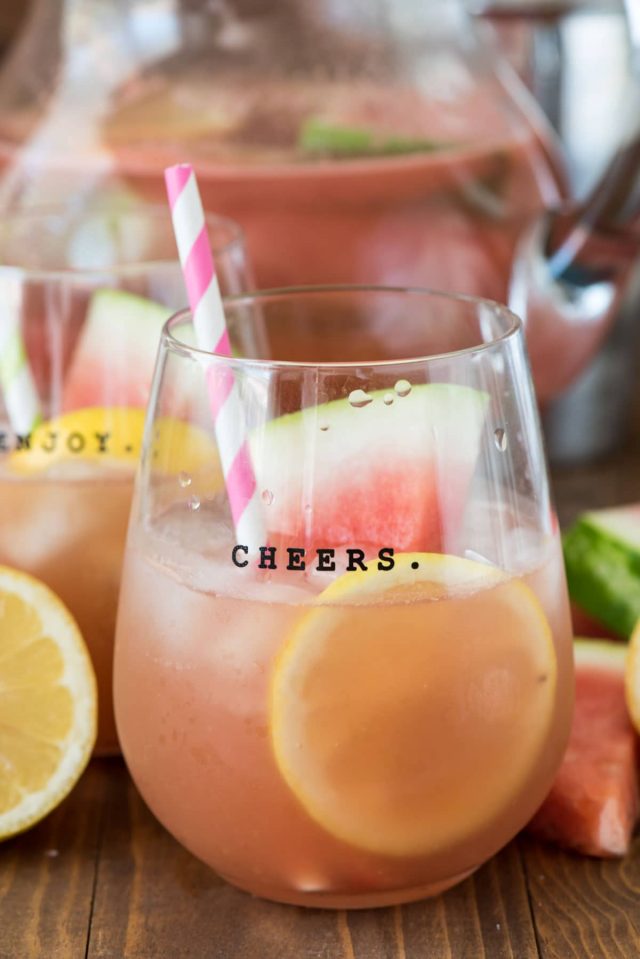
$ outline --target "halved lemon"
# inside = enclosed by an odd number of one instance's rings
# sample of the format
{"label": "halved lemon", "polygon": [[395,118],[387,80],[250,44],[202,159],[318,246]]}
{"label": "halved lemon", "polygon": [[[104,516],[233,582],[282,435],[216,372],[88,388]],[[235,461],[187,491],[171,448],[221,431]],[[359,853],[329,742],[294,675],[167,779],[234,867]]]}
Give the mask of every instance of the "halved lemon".
{"label": "halved lemon", "polygon": [[390,856],[422,856],[455,846],[504,816],[525,791],[536,770],[553,721],[557,665],[551,631],[539,601],[529,586],[487,565],[437,553],[396,555],[394,570],[345,573],[318,597],[316,608],[303,616],[284,644],[271,675],[269,711],[273,751],[279,771],[308,814],[330,834],[358,848]]}
{"label": "halved lemon", "polygon": [[88,653],[77,626],[65,606],[44,584],[26,574],[0,566],[0,840],[27,828],[44,817],[70,792],[89,760],[96,736],[97,698],[95,677]]}
{"label": "halved lemon", "polygon": [[[26,444],[12,453],[9,460],[12,469],[22,474],[37,473],[62,463],[79,462],[104,465],[110,468],[135,468],[141,451],[145,424],[145,410],[131,407],[88,407],[65,413],[36,427]],[[175,475],[182,471],[195,472],[205,469],[211,472],[213,487],[222,489],[222,479],[216,445],[207,431],[193,424],[171,417],[162,417],[154,423],[151,450],[153,468],[167,475]]]}
{"label": "halved lemon", "polygon": [[627,706],[633,725],[640,735],[640,620],[636,625],[629,642],[625,670],[625,690]]}

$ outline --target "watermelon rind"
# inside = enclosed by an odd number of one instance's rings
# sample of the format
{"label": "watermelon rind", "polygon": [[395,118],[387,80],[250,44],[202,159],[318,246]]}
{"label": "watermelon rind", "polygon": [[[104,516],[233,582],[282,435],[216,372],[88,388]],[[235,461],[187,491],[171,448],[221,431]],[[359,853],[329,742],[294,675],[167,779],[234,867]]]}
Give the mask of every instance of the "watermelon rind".
{"label": "watermelon rind", "polygon": [[636,517],[636,508],[632,513],[624,509],[585,513],[564,536],[563,543],[568,586],[571,598],[587,613],[626,640],[631,634],[636,622],[640,617],[640,523]]}
{"label": "watermelon rind", "polygon": [[63,410],[71,410],[83,407],[116,405],[146,407],[148,395],[163,325],[171,314],[171,308],[122,289],[101,288],[94,293],[89,304],[86,321],[79,336],[65,381],[63,397]]}
{"label": "watermelon rind", "polygon": [[121,320],[127,324],[138,324],[146,329],[139,331],[142,335],[157,338],[162,327],[172,312],[170,308],[155,301],[121,289],[105,288],[97,289],[92,296],[88,311],[86,329],[90,329],[94,326],[112,328],[117,320]]}
{"label": "watermelon rind", "polygon": [[628,651],[627,643],[613,641],[590,639],[579,637],[574,640],[574,661],[577,668],[586,667],[614,671],[624,675]]}
{"label": "watermelon rind", "polygon": [[[384,398],[390,394],[388,390],[372,391],[369,395],[371,401],[367,406],[356,410],[345,397],[278,417],[265,424],[264,430],[255,430],[250,438],[254,456],[262,457],[264,437],[268,436],[268,455],[280,469],[282,464],[281,453],[298,451],[306,433],[313,431],[314,442],[334,445],[335,427],[347,429],[342,435],[344,447],[340,452],[351,453],[355,445],[366,447],[379,444],[381,438],[391,434],[399,444],[408,445],[418,436],[436,429],[443,438],[447,436],[451,443],[464,447],[467,440],[476,451],[489,400],[488,394],[459,384],[432,383],[414,386],[409,395],[396,399],[394,406],[384,406]],[[424,427],[426,412],[433,422]],[[402,420],[398,419],[398,410],[403,410]],[[385,415],[391,422],[391,429],[384,419]],[[325,436],[317,436],[318,427]]]}

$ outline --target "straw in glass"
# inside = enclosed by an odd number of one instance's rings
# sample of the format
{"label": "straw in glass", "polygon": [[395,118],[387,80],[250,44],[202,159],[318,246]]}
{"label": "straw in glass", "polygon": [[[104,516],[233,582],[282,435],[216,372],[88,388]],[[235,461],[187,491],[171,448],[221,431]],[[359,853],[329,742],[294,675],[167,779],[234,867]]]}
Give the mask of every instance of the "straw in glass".
{"label": "straw in glass", "polygon": [[19,319],[20,309],[20,296],[16,289],[16,296],[11,295],[11,285],[7,276],[3,308],[0,314],[0,388],[11,428],[19,436],[28,436],[42,419],[40,402],[32,372],[30,368],[21,332]]}
{"label": "straw in glass", "polygon": [[[220,291],[206,228],[200,194],[191,164],[180,164],[164,170],[175,235],[193,320],[198,348],[209,352],[231,357],[231,349]],[[213,363],[207,366],[206,375],[210,404],[225,483],[238,543],[247,546],[251,554],[255,554],[259,546],[266,544],[266,536],[255,476],[251,461],[245,416],[235,376],[230,366]]]}

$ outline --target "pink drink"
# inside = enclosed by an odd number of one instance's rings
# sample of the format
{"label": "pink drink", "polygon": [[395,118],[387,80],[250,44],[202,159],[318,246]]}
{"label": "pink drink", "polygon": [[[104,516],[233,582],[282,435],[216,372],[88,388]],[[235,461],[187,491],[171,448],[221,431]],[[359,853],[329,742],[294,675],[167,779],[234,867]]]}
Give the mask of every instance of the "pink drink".
{"label": "pink drink", "polygon": [[[311,815],[285,778],[274,748],[272,687],[283,651],[334,574],[277,572],[260,580],[230,567],[231,533],[216,533],[214,514],[204,505],[196,518],[175,508],[131,538],[126,557],[117,636],[115,670],[117,720],[124,754],[139,789],[159,820],[188,848],[232,882],[263,896],[295,903],[335,906],[391,904],[434,893],[454,883],[499,849],[532,814],[547,792],[566,742],[572,701],[570,625],[565,595],[557,586],[564,576],[557,538],[529,558],[536,566],[517,570],[508,588],[519,590],[518,579],[534,590],[550,623],[557,657],[556,683],[541,739],[533,747],[525,732],[538,718],[549,675],[531,672],[518,636],[509,634],[507,621],[493,616],[497,601],[494,587],[460,594],[447,589],[434,600],[387,604],[372,599],[351,609],[344,641],[366,636],[367,666],[361,681],[375,682],[376,628],[385,633],[381,667],[390,683],[403,675],[403,646],[391,640],[421,622],[428,633],[427,672],[434,696],[421,732],[429,755],[428,774],[438,788],[425,803],[436,830],[449,839],[433,850],[392,854],[348,841],[333,824]],[[410,763],[416,730],[407,736],[407,757],[399,749],[398,770],[377,786],[386,790],[392,822],[394,800],[424,788],[424,765],[414,768]],[[361,745],[364,766],[386,728],[381,717],[377,734],[370,732]],[[468,626],[455,644],[446,633],[451,622]],[[346,669],[345,698],[358,700],[358,685],[350,686]],[[478,711],[460,712],[461,702],[472,703],[480,696]],[[479,641],[484,617],[491,625],[487,642]],[[406,682],[411,684],[412,653],[408,653]],[[406,723],[413,724],[410,700],[406,700]],[[361,768],[353,770],[354,782],[364,776]],[[473,816],[466,796],[475,795]],[[521,761],[526,772],[515,775]]]}
{"label": "pink drink", "polygon": [[[61,209],[3,217],[0,232],[0,298],[4,297],[7,321],[18,325],[36,390],[43,421],[28,436],[16,436],[0,383],[0,564],[12,565],[43,580],[60,596],[78,622],[95,666],[99,696],[97,753],[118,751],[112,700],[112,659],[120,570],[147,400],[162,325],[185,293],[167,204],[157,208],[141,205],[130,211],[97,206],[75,215]],[[220,283],[225,291],[243,289],[248,283],[244,245],[235,224],[207,217],[212,246],[217,256]]]}
{"label": "pink drink", "polygon": [[[313,288],[250,295],[226,301],[230,334],[258,317],[269,361],[210,356],[211,370],[233,370],[248,421],[249,446],[266,536],[255,557],[236,535],[215,445],[196,470],[184,453],[182,482],[157,468],[149,429],[129,533],[117,625],[114,680],[118,732],[128,766],[143,797],[175,837],[229,881],[257,895],[292,903],[341,908],[399,903],[441,891],[472,872],[524,826],[548,791],[567,741],[572,703],[571,632],[558,531],[551,507],[520,324],[497,304],[416,291],[351,288]],[[157,424],[181,401],[175,388],[195,389],[192,315],[185,311],[169,320],[161,343],[158,386],[149,416]],[[404,361],[383,352],[398,330],[396,347]],[[197,402],[189,425],[203,431]],[[380,363],[370,359],[369,343],[377,344]]]}
{"label": "pink drink", "polygon": [[[362,82],[351,85],[247,79],[203,83],[197,76],[173,85],[134,78],[113,101],[111,113],[95,132],[114,161],[103,185],[103,195],[121,196],[124,183],[139,195],[164,203],[162,170],[188,158],[196,169],[206,209],[231,216],[244,228],[260,287],[338,282],[431,286],[505,300],[515,241],[530,218],[560,198],[560,165],[546,128],[514,105],[505,106],[505,91],[496,81],[472,83],[465,77],[460,88],[435,100],[411,88]],[[66,188],[102,160],[97,154],[45,157],[40,175]],[[30,118],[16,114],[2,118],[0,153],[9,161],[15,158],[13,144],[28,135]],[[374,145],[360,149],[335,145],[336,130],[370,134]],[[309,127],[321,127],[320,143],[310,142]]]}
{"label": "pink drink", "polygon": [[118,751],[112,700],[112,674],[113,640],[122,560],[132,491],[133,475],[131,470],[111,470],[79,464],[67,464],[30,477],[17,476],[0,460],[0,563],[26,571],[45,582],[67,605],[78,624],[90,651],[97,679],[99,704],[97,750],[103,754]]}
{"label": "pink drink", "polygon": [[[153,103],[149,120],[135,98],[114,115],[105,135],[117,159],[118,169],[136,191],[159,200],[162,168],[188,156],[196,168],[205,206],[238,219],[245,230],[261,287],[336,282],[422,285],[505,300],[515,241],[530,217],[559,198],[559,180],[536,130],[516,111],[509,117],[498,108],[495,89],[479,87],[450,107],[423,99],[417,92],[363,85],[348,88],[272,86],[268,91],[218,88],[207,93],[207,106],[220,125],[185,142],[153,137]],[[295,140],[309,120],[341,130],[370,130],[383,141],[425,142],[426,148],[396,155],[334,157],[304,150]]]}
{"label": "pink drink", "polygon": [[[58,200],[84,179],[99,178],[101,194],[118,206],[142,197],[164,204],[163,169],[186,159],[195,165],[206,209],[228,215],[240,223],[246,234],[258,287],[269,288],[303,284],[350,283],[422,286],[507,301],[517,242],[542,210],[564,199],[567,187],[552,133],[532,110],[522,110],[495,79],[470,83],[468,76],[450,96],[430,97],[412,89],[360,82],[351,85],[257,80],[254,76],[204,84],[197,74],[175,82],[135,76],[113,99],[109,116],[97,123],[95,138],[106,152],[41,157],[39,204]],[[533,307],[527,333],[538,395],[543,404],[571,381],[599,347],[607,322],[552,322]],[[331,149],[331,132],[327,151],[305,147],[304,132],[310,122],[332,131],[366,131],[374,145],[362,150]],[[16,161],[16,145],[27,136],[34,119],[15,113],[0,120],[0,166]]]}

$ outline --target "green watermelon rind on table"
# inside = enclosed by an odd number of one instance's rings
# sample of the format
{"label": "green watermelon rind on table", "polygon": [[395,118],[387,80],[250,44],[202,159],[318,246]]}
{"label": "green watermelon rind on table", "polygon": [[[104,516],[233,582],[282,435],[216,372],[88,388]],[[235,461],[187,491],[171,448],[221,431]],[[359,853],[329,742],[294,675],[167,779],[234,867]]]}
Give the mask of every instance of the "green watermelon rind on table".
{"label": "green watermelon rind on table", "polygon": [[584,513],[563,538],[565,563],[570,597],[580,608],[621,637],[628,638],[640,616],[640,506],[628,506]]}

